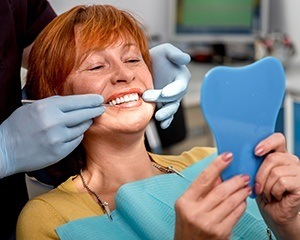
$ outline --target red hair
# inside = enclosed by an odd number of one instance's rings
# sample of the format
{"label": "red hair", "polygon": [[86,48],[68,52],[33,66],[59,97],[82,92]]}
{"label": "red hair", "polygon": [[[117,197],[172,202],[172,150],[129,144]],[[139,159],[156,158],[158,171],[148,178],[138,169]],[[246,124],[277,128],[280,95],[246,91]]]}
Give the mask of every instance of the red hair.
{"label": "red hair", "polygon": [[[118,9],[110,5],[98,5],[86,6],[80,5],[56,17],[39,35],[34,44],[29,57],[26,88],[28,98],[35,99],[40,99],[59,94],[61,93],[62,86],[73,68],[78,67],[83,60],[87,57],[90,52],[96,49],[102,49],[113,44],[120,38],[125,42],[132,38],[138,46],[142,54],[144,60],[150,71],[152,71],[147,37],[142,24],[129,13]],[[80,35],[75,29],[80,26]],[[77,40],[75,41],[75,34]]]}

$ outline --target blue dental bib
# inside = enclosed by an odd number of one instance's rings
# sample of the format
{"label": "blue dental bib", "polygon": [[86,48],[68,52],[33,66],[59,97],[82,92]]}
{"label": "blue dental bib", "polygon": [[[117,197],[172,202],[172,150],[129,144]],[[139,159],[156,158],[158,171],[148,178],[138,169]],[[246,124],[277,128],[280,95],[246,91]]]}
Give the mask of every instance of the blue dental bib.
{"label": "blue dental bib", "polygon": [[[110,221],[106,215],[84,218],[67,223],[55,229],[61,240],[88,240],[99,239],[122,240],[170,240],[174,238],[175,220],[174,202],[178,199],[194,180],[211,162],[217,155],[213,154],[208,157],[190,166],[181,172],[185,177],[180,177],[174,173],[161,175],[139,181],[126,184],[121,187],[117,193],[116,198],[116,204],[117,208],[112,212],[113,221]],[[248,198],[247,209],[232,233],[232,239],[264,239],[266,236],[266,226],[260,214],[257,206],[255,200]]]}

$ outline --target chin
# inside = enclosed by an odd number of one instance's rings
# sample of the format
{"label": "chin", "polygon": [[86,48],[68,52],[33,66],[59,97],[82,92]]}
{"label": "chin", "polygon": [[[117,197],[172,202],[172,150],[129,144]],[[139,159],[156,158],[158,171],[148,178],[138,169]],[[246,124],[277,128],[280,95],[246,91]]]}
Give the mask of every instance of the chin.
{"label": "chin", "polygon": [[138,131],[145,130],[145,129],[149,123],[153,115],[148,113],[144,114],[133,114],[129,116],[122,121],[119,121],[120,126],[121,125],[128,130],[131,129],[134,131]]}

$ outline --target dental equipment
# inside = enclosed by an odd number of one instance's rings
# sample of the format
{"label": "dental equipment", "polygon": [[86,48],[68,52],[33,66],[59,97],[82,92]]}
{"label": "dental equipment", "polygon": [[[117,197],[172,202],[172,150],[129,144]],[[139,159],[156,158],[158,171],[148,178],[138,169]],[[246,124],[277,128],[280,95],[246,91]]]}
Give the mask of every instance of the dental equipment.
{"label": "dental equipment", "polygon": [[[23,105],[30,104],[37,101],[37,100],[23,99],[22,98],[21,102]],[[110,107],[114,105],[106,104],[102,103],[100,106]]]}

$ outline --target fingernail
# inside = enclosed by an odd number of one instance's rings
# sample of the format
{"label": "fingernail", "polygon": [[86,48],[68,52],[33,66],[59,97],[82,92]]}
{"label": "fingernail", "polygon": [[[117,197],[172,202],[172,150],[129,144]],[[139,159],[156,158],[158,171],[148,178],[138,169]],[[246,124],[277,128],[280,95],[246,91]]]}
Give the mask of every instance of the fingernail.
{"label": "fingernail", "polygon": [[255,154],[259,156],[262,155],[264,150],[262,146],[259,146],[255,148]]}
{"label": "fingernail", "polygon": [[222,158],[222,159],[224,162],[228,162],[232,160],[233,156],[234,155],[230,152],[225,152],[227,153],[223,153]]}
{"label": "fingernail", "polygon": [[246,175],[242,175],[242,178],[243,180],[246,184],[249,183],[250,179],[250,176]]}
{"label": "fingernail", "polygon": [[252,187],[251,186],[247,186],[246,188],[248,192],[248,195],[251,195],[252,193]]}
{"label": "fingernail", "polygon": [[261,189],[259,184],[257,183],[255,183],[255,188],[254,186],[255,192],[255,194],[258,195],[261,193]]}

